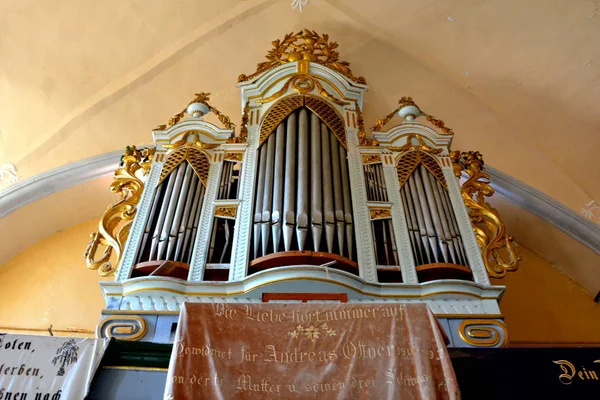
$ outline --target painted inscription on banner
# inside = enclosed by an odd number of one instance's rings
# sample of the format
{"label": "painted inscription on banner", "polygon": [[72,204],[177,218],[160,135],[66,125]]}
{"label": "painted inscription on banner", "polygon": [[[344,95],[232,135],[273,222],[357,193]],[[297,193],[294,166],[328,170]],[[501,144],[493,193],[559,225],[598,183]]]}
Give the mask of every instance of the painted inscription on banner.
{"label": "painted inscription on banner", "polygon": [[95,346],[99,342],[95,339],[48,337],[39,336],[6,334],[0,333],[0,400],[60,400],[83,399],[85,395],[96,365],[101,358],[104,346]]}
{"label": "painted inscription on banner", "polygon": [[276,304],[186,303],[182,309],[168,374],[165,399],[196,399],[215,398],[236,399],[293,398],[348,399],[352,398],[369,399],[425,398],[448,399],[459,399],[456,380],[442,334],[433,315],[425,304],[404,305],[391,303],[351,304]]}

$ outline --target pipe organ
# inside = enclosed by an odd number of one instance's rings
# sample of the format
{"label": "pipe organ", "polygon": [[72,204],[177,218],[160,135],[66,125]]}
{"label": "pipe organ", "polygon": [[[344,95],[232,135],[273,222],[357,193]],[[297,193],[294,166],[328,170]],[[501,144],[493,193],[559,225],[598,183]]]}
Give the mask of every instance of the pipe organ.
{"label": "pipe organ", "polygon": [[[122,199],[107,211],[85,254],[88,266],[115,277],[115,282],[102,282],[108,313],[137,310],[177,313],[183,301],[261,301],[268,294],[331,292],[342,293],[352,301],[426,301],[438,316],[448,316],[444,326],[451,333],[459,328],[450,315],[491,315],[490,324],[500,324],[498,301],[504,288],[490,284],[489,276],[500,277],[518,264],[518,256],[498,217],[482,198],[491,194],[480,154],[453,152],[450,147],[454,133],[440,120],[424,112],[409,98],[401,98],[397,109],[366,130],[361,108],[368,87],[364,78],[353,75],[347,63],[340,61],[336,43],[312,31],[302,31],[277,42],[254,74],[240,76],[238,84],[242,114],[239,126],[211,104],[208,93],[198,93],[189,105],[153,131],[155,149],[143,153],[133,148],[117,171],[113,190],[122,194]],[[169,320],[167,314],[157,320],[156,331],[172,329],[159,326]],[[451,339],[456,343],[478,342],[465,333],[467,339]],[[94,258],[99,247],[109,246],[103,255]],[[213,114],[219,123],[206,122],[206,114]],[[513,258],[507,261],[500,255],[505,249]],[[462,188],[458,178],[463,174],[467,179]],[[497,330],[500,344],[505,331]]]}

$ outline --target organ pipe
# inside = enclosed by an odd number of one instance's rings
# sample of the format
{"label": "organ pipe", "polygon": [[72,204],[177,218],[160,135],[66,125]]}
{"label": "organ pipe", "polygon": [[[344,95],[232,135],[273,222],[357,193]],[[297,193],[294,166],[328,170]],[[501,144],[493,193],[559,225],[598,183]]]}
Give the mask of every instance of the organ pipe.
{"label": "organ pipe", "polygon": [[353,224],[352,209],[350,189],[350,182],[349,177],[346,151],[340,142],[339,146],[340,160],[340,165],[342,177],[344,212],[344,220],[346,224],[346,245],[349,259],[353,259]]}
{"label": "organ pipe", "polygon": [[286,147],[286,170],[284,194],[284,219],[283,234],[285,251],[289,251],[291,247],[295,221],[295,207],[296,189],[295,185],[296,175],[296,135],[297,131],[296,126],[296,116],[294,112],[287,118]]}
{"label": "organ pipe", "polygon": [[335,209],[336,231],[341,254],[344,254],[344,215],[342,191],[342,186],[340,168],[339,151],[337,139],[334,135],[329,135],[331,151],[332,164],[334,167],[332,168],[333,176],[334,197]]}
{"label": "organ pipe", "polygon": [[296,227],[298,246],[299,250],[304,250],[308,229],[309,215],[309,184],[308,180],[309,176],[309,161],[308,122],[306,109],[301,109],[299,113],[298,156],[298,169],[301,173],[298,174],[297,218]]}
{"label": "organ pipe", "polygon": [[258,257],[259,253],[261,225],[264,194],[266,167],[266,160],[267,156],[265,146],[259,150],[259,170],[258,181],[256,189],[256,203],[254,217],[254,251],[255,257]]}
{"label": "organ pipe", "polygon": [[313,239],[313,245],[314,251],[319,251],[323,225],[323,218],[322,205],[323,201],[322,192],[322,183],[323,173],[322,169],[321,146],[320,120],[315,114],[311,114],[311,159],[312,163],[311,174],[311,180],[312,184],[311,191],[311,197],[312,215],[311,223]]}
{"label": "organ pipe", "polygon": [[335,226],[335,219],[333,199],[333,189],[331,183],[331,155],[330,148],[329,133],[326,125],[322,122],[321,127],[322,165],[323,163],[323,188],[325,224],[325,230],[327,249],[329,253],[333,253],[333,245]]}
{"label": "organ pipe", "polygon": [[273,248],[276,252],[279,248],[279,242],[281,235],[283,196],[283,179],[284,169],[283,167],[285,143],[285,126],[282,122],[277,128],[276,138],[275,161],[274,169],[275,169],[273,193],[274,192],[273,201],[272,228]]}
{"label": "organ pipe", "polygon": [[267,142],[267,151],[265,172],[264,193],[264,197],[262,207],[261,230],[262,253],[263,255],[267,253],[267,249],[269,242],[271,219],[271,214],[273,194],[273,179],[274,167],[273,165],[275,148],[274,143],[275,139],[275,135],[271,135]]}

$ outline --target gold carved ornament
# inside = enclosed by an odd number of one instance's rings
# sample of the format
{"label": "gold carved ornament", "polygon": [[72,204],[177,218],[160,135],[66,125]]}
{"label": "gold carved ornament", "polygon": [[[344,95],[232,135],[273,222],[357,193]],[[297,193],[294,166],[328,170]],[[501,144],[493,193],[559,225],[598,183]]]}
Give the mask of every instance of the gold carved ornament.
{"label": "gold carved ornament", "polygon": [[[97,270],[101,276],[108,276],[113,275],[122,256],[123,248],[129,233],[131,224],[135,215],[137,206],[145,184],[140,176],[145,176],[149,171],[155,151],[154,147],[140,150],[133,146],[128,146],[116,171],[114,180],[110,187],[111,192],[120,194],[122,198],[109,207],[100,220],[98,231],[91,234],[91,240],[84,253],[87,268]],[[106,247],[100,259],[96,259],[99,245]],[[110,261],[113,251],[115,252],[115,265]]]}
{"label": "gold carved ornament", "polygon": [[240,130],[240,136],[231,135],[233,136],[227,140],[227,143],[243,143],[247,142],[248,130],[249,112],[250,108],[249,101],[247,101],[243,110],[241,125]]}
{"label": "gold carved ornament", "polygon": [[195,94],[196,97],[190,102],[188,104],[183,110],[176,114],[168,120],[167,124],[158,126],[156,129],[160,130],[164,130],[174,125],[180,121],[185,115],[187,108],[191,104],[196,103],[200,103],[206,105],[211,112],[215,114],[221,123],[228,129],[235,129],[235,124],[232,123],[230,118],[222,113],[217,109],[208,103],[210,94],[210,93],[201,92]]}
{"label": "gold carved ornament", "polygon": [[498,347],[505,347],[508,343],[508,334],[505,324],[499,321],[491,319],[473,319],[469,320],[465,320],[460,323],[458,329],[459,337],[466,343],[475,347],[493,347],[502,344]]}
{"label": "gold carved ornament", "polygon": [[235,219],[237,211],[237,207],[235,206],[224,206],[222,207],[217,207],[215,210],[215,215],[216,217],[220,217],[228,219]]}
{"label": "gold carved ornament", "polygon": [[367,138],[367,134],[365,130],[364,123],[363,115],[360,107],[357,102],[355,105],[355,111],[357,115],[358,132],[359,146],[367,146],[371,147],[378,146],[379,142],[375,139]]}
{"label": "gold carved ornament", "polygon": [[306,74],[296,74],[286,81],[280,90],[265,98],[256,100],[256,103],[262,104],[272,102],[285,94],[290,86],[291,85],[293,90],[302,95],[309,93],[316,88],[320,95],[334,103],[340,105],[348,105],[349,103],[339,99],[327,91],[319,81],[317,78]]}
{"label": "gold carved ornament", "polygon": [[102,319],[97,326],[96,331],[96,336],[99,338],[112,338],[129,341],[136,341],[144,337],[147,332],[148,327],[145,319],[140,316],[116,315],[108,316]]}
{"label": "gold carved ornament", "polygon": [[[386,124],[397,114],[399,110],[407,106],[413,106],[417,108],[424,117],[433,125],[438,128],[442,131],[444,135],[453,135],[454,133],[450,128],[446,127],[444,121],[436,118],[433,116],[425,112],[417,106],[411,97],[402,97],[398,102],[399,106],[392,112],[382,119],[378,120],[375,126],[371,128],[371,132],[377,132],[381,131]],[[413,119],[419,116],[417,115],[412,115]]]}
{"label": "gold carved ornament", "polygon": [[[389,146],[387,147],[389,150],[402,153],[410,150],[423,151],[433,155],[437,155],[441,153],[444,149],[436,149],[427,145],[421,135],[412,133],[408,135],[406,142],[403,146],[393,147],[395,146]],[[419,144],[413,144],[411,139],[417,139]]]}
{"label": "gold carved ornament", "polygon": [[481,249],[483,261],[491,278],[503,278],[507,272],[517,270],[522,259],[514,246],[514,238],[507,235],[505,227],[497,211],[486,202],[485,197],[493,196],[494,190],[490,185],[490,176],[485,171],[483,157],[479,152],[464,152],[454,151],[450,154],[453,164],[455,175],[459,178],[464,171],[469,177],[461,188],[463,200],[469,210],[469,214],[477,241]]}
{"label": "gold carved ornament", "polygon": [[378,154],[363,154],[362,157],[363,164],[369,164],[380,163],[381,161],[381,156]]}
{"label": "gold carved ornament", "polygon": [[320,64],[346,76],[349,79],[359,84],[366,84],[366,80],[362,77],[355,77],[349,68],[350,64],[346,61],[341,61],[337,50],[338,42],[329,41],[329,36],[326,34],[321,35],[314,31],[305,29],[296,33],[289,33],[281,40],[276,40],[272,42],[273,47],[266,55],[267,61],[258,64],[256,72],[250,75],[241,74],[238,78],[238,82],[242,82],[250,80],[267,71],[284,64],[303,60]]}
{"label": "gold carved ornament", "polygon": [[391,209],[387,208],[385,209],[371,209],[369,210],[370,214],[370,217],[372,220],[379,219],[391,218]]}

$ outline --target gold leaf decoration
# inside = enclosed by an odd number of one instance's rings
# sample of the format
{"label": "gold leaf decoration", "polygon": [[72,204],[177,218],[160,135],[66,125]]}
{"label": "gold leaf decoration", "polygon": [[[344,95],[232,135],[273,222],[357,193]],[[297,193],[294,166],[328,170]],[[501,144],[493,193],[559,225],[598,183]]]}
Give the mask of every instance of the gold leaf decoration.
{"label": "gold leaf decoration", "polygon": [[507,235],[505,226],[497,211],[486,202],[485,198],[494,195],[494,190],[490,185],[490,175],[485,171],[483,157],[479,152],[465,152],[453,151],[450,155],[454,165],[455,176],[460,177],[463,171],[468,175],[467,181],[462,185],[461,189],[463,200],[469,210],[469,214],[477,241],[481,249],[483,260],[490,277],[495,278],[503,278],[508,271],[516,271],[522,259],[514,246],[514,238]]}
{"label": "gold leaf decoration", "polygon": [[247,126],[249,119],[249,109],[250,111],[249,101],[247,101],[243,110],[241,125],[240,131],[240,135],[236,137],[235,132],[227,141],[227,143],[243,143],[247,142],[248,130]]}
{"label": "gold leaf decoration", "polygon": [[370,209],[370,217],[372,220],[376,219],[380,219],[391,218],[391,210],[388,208],[384,209]]}
{"label": "gold leaf decoration", "polygon": [[164,130],[176,124],[185,116],[187,108],[190,104],[195,103],[201,103],[207,106],[211,112],[212,112],[216,115],[220,122],[224,125],[226,129],[235,129],[235,124],[232,123],[230,118],[221,113],[219,110],[209,104],[208,102],[210,99],[210,93],[201,92],[195,94],[195,99],[188,103],[188,105],[183,110],[176,114],[168,120],[167,124],[159,125],[155,130]]}
{"label": "gold leaf decoration", "polygon": [[237,211],[237,207],[235,206],[225,206],[223,207],[217,207],[215,210],[215,215],[216,217],[220,217],[228,219],[235,219]]}
{"label": "gold leaf decoration", "polygon": [[[401,153],[405,152],[409,150],[415,150],[424,151],[431,154],[436,155],[440,154],[444,149],[436,149],[431,147],[427,145],[421,135],[412,133],[408,135],[405,145],[396,147],[394,146],[388,146],[387,148],[392,151],[400,152]],[[412,143],[412,139],[417,139],[419,144],[417,145]]]}
{"label": "gold leaf decoration", "polygon": [[380,163],[381,161],[381,156],[378,154],[363,154],[362,156],[363,164],[367,164]]}
{"label": "gold leaf decoration", "polygon": [[[444,121],[436,118],[429,114],[425,112],[419,107],[414,102],[411,97],[402,97],[398,102],[399,106],[392,112],[382,119],[378,120],[375,126],[371,128],[371,132],[378,132],[396,115],[398,111],[404,107],[409,106],[413,106],[419,109],[420,113],[433,125],[438,128],[442,131],[444,135],[453,135],[454,133],[450,128],[446,127]],[[413,114],[413,118],[416,118],[417,116]]]}
{"label": "gold leaf decoration", "polygon": [[[109,276],[114,274],[122,256],[123,248],[128,236],[144,186],[143,178],[149,171],[155,151],[154,147],[139,150],[134,146],[128,146],[122,158],[120,166],[115,172],[115,178],[109,189],[113,192],[120,194],[121,198],[114,204],[109,207],[101,219],[98,230],[90,235],[92,239],[85,250],[84,255],[87,267],[93,270],[97,270],[101,276]],[[101,257],[96,259],[100,246],[105,248]],[[115,265],[110,262],[113,251],[115,252]]]}
{"label": "gold leaf decoration", "polygon": [[366,84],[366,80],[362,77],[355,77],[350,70],[350,64],[346,61],[339,60],[339,54],[337,50],[338,43],[330,41],[327,34],[320,35],[315,31],[306,29],[295,33],[289,33],[281,40],[276,40],[272,42],[273,48],[267,53],[266,57],[267,61],[258,64],[256,72],[250,75],[241,74],[238,78],[238,82],[242,82],[250,80],[265,72],[283,64],[304,60],[320,64],[346,76],[349,79],[359,84]]}
{"label": "gold leaf decoration", "polygon": [[365,130],[364,124],[364,120],[362,114],[362,112],[357,102],[355,108],[357,116],[358,131],[359,145],[362,146],[368,146],[372,147],[380,145],[377,139],[367,138],[367,134]]}

